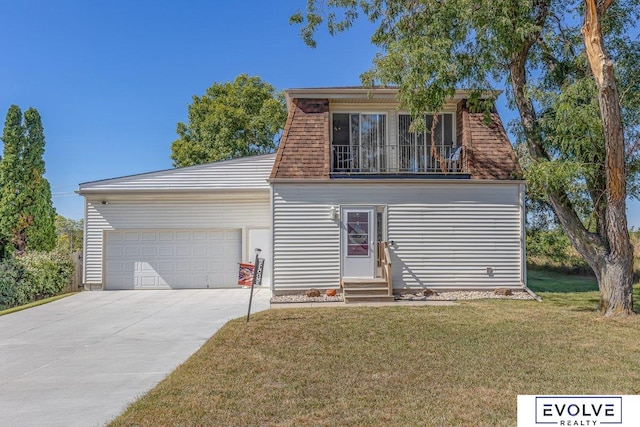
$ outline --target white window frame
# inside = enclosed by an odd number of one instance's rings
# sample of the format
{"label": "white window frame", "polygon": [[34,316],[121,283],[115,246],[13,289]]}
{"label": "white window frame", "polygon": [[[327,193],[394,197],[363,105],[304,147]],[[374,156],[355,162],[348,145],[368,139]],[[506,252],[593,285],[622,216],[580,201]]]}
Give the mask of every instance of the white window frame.
{"label": "white window frame", "polygon": [[[457,139],[457,133],[456,112],[452,111],[443,111],[438,113],[428,112],[423,115],[426,116],[438,116],[451,115],[451,146],[454,147],[458,146]],[[397,127],[396,125],[398,151],[397,156],[397,167],[399,173],[409,173],[409,170],[404,170],[400,171],[399,167],[402,162],[400,158],[402,154],[402,149],[400,146],[400,138],[401,132],[400,128],[403,115],[406,117],[408,116],[412,123],[413,119],[409,113],[405,111],[399,111],[397,117]],[[421,154],[425,161],[430,158],[431,154],[427,151],[431,140],[430,129],[426,129],[421,133],[413,132],[415,142],[421,135],[424,139],[425,143]],[[445,120],[441,118],[438,123],[442,137],[442,141],[437,144],[443,147],[450,144],[444,140],[445,130]],[[416,151],[418,147],[416,143]]]}
{"label": "white window frame", "polygon": [[[358,146],[358,166],[361,166],[363,162],[362,137],[362,127],[359,125],[358,134],[358,141],[355,145],[352,137],[352,132],[351,115],[358,115],[359,123],[362,123],[362,116],[384,116],[384,131],[382,144],[380,144],[380,134],[378,134],[378,140],[376,143],[377,152],[376,163],[376,169],[383,169],[388,170],[390,161],[388,152],[389,140],[389,118],[390,116],[388,111],[370,110],[337,110],[331,112],[331,142],[333,146],[334,134],[334,116],[337,114],[341,114],[348,115],[348,124],[349,128],[348,132],[349,136],[349,146],[353,148],[354,145]],[[382,164],[382,157],[379,155],[382,150],[386,150],[384,158],[386,159],[386,164]]]}

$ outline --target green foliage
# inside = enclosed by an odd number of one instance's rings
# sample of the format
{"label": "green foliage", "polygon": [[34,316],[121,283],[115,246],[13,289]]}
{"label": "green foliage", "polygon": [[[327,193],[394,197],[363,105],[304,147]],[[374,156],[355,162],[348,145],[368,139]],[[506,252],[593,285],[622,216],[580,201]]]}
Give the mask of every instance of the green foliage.
{"label": "green foliage", "polygon": [[287,114],[283,95],[258,77],[241,74],[234,81],[221,84],[217,83],[210,87],[202,97],[194,96],[193,101],[188,108],[188,123],[178,123],[177,130],[179,138],[171,144],[172,158],[176,167],[188,166],[252,155],[274,152],[276,138],[284,126]]}
{"label": "green foliage", "polygon": [[17,258],[17,261],[21,264],[25,271],[29,288],[29,292],[33,299],[40,299],[56,295],[64,291],[69,283],[74,271],[74,266],[72,261],[68,254],[65,254],[55,251],[49,252],[29,252]]}
{"label": "green foliage", "polygon": [[0,310],[16,306],[25,304],[29,302],[28,287],[25,283],[25,272],[23,267],[13,257],[5,257],[0,263]]}
{"label": "green foliage", "polygon": [[528,265],[540,269],[570,273],[575,274],[593,274],[591,270],[584,260],[573,248],[564,230],[560,227],[556,227],[549,229],[527,230],[526,237],[526,241],[527,261]]}
{"label": "green foliage", "polygon": [[71,279],[74,269],[73,262],[68,255],[55,251],[50,252],[31,252],[15,258],[8,256],[0,262],[0,310],[7,308],[24,304],[59,294],[64,292]]}
{"label": "green foliage", "polygon": [[21,161],[21,155],[25,142],[21,109],[13,104],[9,109],[6,117],[2,140],[4,144],[4,155],[0,165],[0,239],[4,248],[10,250],[16,233],[16,227],[20,220],[20,207],[24,192],[24,185]]}
{"label": "green foliage", "polygon": [[527,233],[527,253],[531,256],[545,257],[557,262],[564,260],[566,256],[567,251],[570,247],[570,243],[565,233],[563,233],[561,229],[556,228],[551,230],[543,230]]}
{"label": "green foliage", "polygon": [[31,108],[26,111],[23,118],[20,108],[14,105],[8,111],[2,139],[4,143],[4,157],[0,163],[0,239],[7,253],[16,250],[19,255],[27,250],[52,250],[56,240],[54,223],[55,211],[52,204],[49,182],[44,178],[45,166],[43,158],[45,145],[44,134],[39,113]]}
{"label": "green foliage", "polygon": [[45,168],[44,157],[45,147],[45,138],[40,116],[36,109],[29,108],[24,115],[26,139],[22,160],[26,180],[25,185],[25,197],[22,214],[25,218],[31,218],[30,226],[25,229],[26,248],[31,250],[40,251],[52,250],[55,246],[56,241],[55,224],[55,210],[53,206],[49,181],[44,178]]}
{"label": "green foliage", "polygon": [[64,217],[60,215],[56,215],[55,224],[57,238],[56,245],[56,250],[69,253],[82,250],[83,246],[83,238],[84,224],[83,220],[75,220]]}

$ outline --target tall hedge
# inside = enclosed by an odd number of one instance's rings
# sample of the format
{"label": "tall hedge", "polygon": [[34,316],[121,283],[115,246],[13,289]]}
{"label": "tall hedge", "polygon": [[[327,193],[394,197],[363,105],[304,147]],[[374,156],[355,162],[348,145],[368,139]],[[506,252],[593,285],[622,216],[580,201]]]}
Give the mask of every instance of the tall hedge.
{"label": "tall hedge", "polygon": [[20,256],[14,257],[9,256],[0,262],[0,310],[24,304],[63,293],[70,282],[74,271],[74,265],[71,259],[67,254],[57,251],[51,252],[30,252]]}
{"label": "tall hedge", "polygon": [[45,163],[43,158],[45,147],[44,133],[40,116],[37,110],[31,108],[26,111],[23,117],[19,106],[12,105],[7,114],[2,138],[4,145],[4,155],[0,165],[0,242],[8,253],[16,252],[19,256],[28,250],[45,251],[54,249],[56,240],[55,225],[55,211],[52,203],[50,185],[44,176],[45,170]]}

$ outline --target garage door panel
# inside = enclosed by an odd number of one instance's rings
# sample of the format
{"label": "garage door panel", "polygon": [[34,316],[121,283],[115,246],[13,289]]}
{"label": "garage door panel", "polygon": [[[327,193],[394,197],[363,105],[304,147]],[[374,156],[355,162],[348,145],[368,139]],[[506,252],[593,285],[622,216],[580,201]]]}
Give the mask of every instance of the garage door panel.
{"label": "garage door panel", "polygon": [[177,246],[175,249],[176,256],[180,257],[181,256],[190,256],[190,248],[186,246]]}
{"label": "garage door panel", "polygon": [[125,232],[124,235],[124,240],[127,241],[138,241],[139,239],[139,233],[137,232]]}
{"label": "garage door panel", "polygon": [[153,276],[140,276],[139,281],[140,287],[145,288],[157,288],[158,286],[157,277]]}
{"label": "garage door panel", "polygon": [[206,249],[209,249],[205,246],[197,245],[199,246],[193,246],[192,249],[192,256],[195,257],[205,257],[209,255],[209,251]]}
{"label": "garage door panel", "polygon": [[156,247],[144,246],[146,247],[142,247],[141,255],[146,256],[156,256],[157,252],[157,248]]}
{"label": "garage door panel", "polygon": [[172,232],[158,232],[158,239],[161,241],[174,241],[174,233]]}
{"label": "garage door panel", "polygon": [[160,273],[174,273],[175,271],[175,266],[173,262],[160,262],[156,265],[158,265],[157,270]]}
{"label": "garage door panel", "polygon": [[196,231],[192,232],[192,237],[194,241],[208,241],[209,239],[209,233],[206,231]]}
{"label": "garage door panel", "polygon": [[115,289],[204,288],[236,287],[238,263],[241,259],[241,230],[131,230],[129,231],[110,231],[106,233],[105,244],[105,280],[107,289]]}
{"label": "garage door panel", "polygon": [[142,240],[145,241],[156,241],[158,237],[157,238],[157,233],[153,232],[143,232],[142,235]]}
{"label": "garage door panel", "polygon": [[123,262],[110,261],[107,265],[107,269],[110,271],[117,273],[122,272],[124,272],[124,264]]}
{"label": "garage door panel", "polygon": [[[183,272],[181,273],[188,272],[190,269],[190,263],[187,261],[176,261],[176,267],[175,271],[178,272]],[[213,268],[213,264],[212,267],[210,268]]]}
{"label": "garage door panel", "polygon": [[158,248],[158,255],[164,257],[174,256],[174,247],[160,246]]}
{"label": "garage door panel", "polygon": [[134,247],[128,246],[124,248],[124,256],[128,258],[129,257],[137,257],[139,254],[139,249],[138,247]]}
{"label": "garage door panel", "polygon": [[123,249],[125,248],[119,247],[107,247],[106,255],[108,258],[119,257],[123,256]]}
{"label": "garage door panel", "polygon": [[191,232],[187,231],[179,231],[175,233],[175,240],[182,241],[190,241],[192,240],[191,236]]}

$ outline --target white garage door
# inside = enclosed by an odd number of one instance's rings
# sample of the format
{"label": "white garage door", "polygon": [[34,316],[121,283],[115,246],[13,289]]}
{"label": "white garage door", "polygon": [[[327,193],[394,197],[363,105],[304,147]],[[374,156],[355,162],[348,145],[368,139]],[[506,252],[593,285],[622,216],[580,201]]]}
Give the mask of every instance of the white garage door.
{"label": "white garage door", "polygon": [[106,232],[105,241],[105,289],[165,289],[188,288],[220,288],[237,286],[238,264],[241,259],[241,230],[129,230]]}

